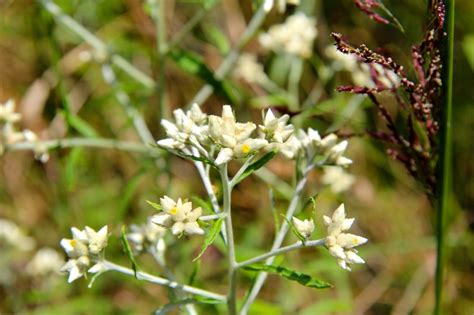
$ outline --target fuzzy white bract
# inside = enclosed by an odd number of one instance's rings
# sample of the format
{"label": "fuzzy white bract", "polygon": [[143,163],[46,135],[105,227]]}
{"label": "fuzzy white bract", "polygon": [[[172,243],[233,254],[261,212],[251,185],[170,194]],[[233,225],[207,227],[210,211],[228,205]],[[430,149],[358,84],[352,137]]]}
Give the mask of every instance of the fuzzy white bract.
{"label": "fuzzy white bract", "polygon": [[[62,272],[68,272],[69,274],[68,281],[69,283],[83,276],[87,271],[91,273],[99,272],[101,268],[101,262],[103,258],[103,251],[107,245],[108,231],[107,225],[103,227],[98,231],[86,226],[84,230],[80,230],[74,227],[70,228],[74,239],[62,239],[60,245],[62,246],[69,258],[67,262],[61,269]],[[94,263],[93,267],[89,267]]]}
{"label": "fuzzy white bract", "polygon": [[176,202],[167,196],[165,196],[159,200],[163,211],[163,212],[153,216],[152,218],[152,222],[160,226],[171,229],[172,234],[177,235],[185,234],[189,235],[196,234],[202,235],[205,232],[200,227],[197,221],[202,214],[202,210],[200,207],[193,209],[192,203],[186,200],[179,198]]}
{"label": "fuzzy white bract", "polygon": [[267,33],[260,34],[259,41],[263,47],[279,52],[284,52],[306,58],[311,57],[313,43],[318,33],[316,27],[316,20],[301,13],[297,13],[287,18],[287,20],[282,24],[275,25],[271,26]]}
{"label": "fuzzy white bract", "polygon": [[266,146],[269,142],[265,139],[251,138],[251,135],[256,128],[255,124],[251,122],[241,123],[236,122],[236,118],[230,105],[223,105],[222,116],[209,115],[209,133],[210,137],[220,148],[217,156],[215,160],[215,165],[220,165],[226,163],[232,159],[237,159],[245,157],[252,153],[254,153]]}
{"label": "fuzzy white bract", "polygon": [[306,240],[311,236],[315,228],[313,219],[307,220],[309,219],[301,220],[295,217],[292,217],[292,221],[293,225],[300,235]]}
{"label": "fuzzy white bract", "polygon": [[338,264],[341,268],[351,271],[350,264],[361,264],[365,262],[361,257],[357,255],[357,251],[354,247],[361,245],[367,242],[366,238],[345,232],[350,228],[355,220],[354,218],[346,219],[344,204],[341,204],[333,213],[332,217],[323,216],[324,222],[327,227],[327,231],[328,235],[325,242],[330,254],[337,259]]}
{"label": "fuzzy white bract", "polygon": [[263,125],[259,125],[259,131],[260,137],[265,139],[270,142],[274,142],[278,144],[282,144],[287,141],[294,131],[293,125],[289,124],[288,125],[289,115],[284,115],[277,118],[269,108],[264,117]]}

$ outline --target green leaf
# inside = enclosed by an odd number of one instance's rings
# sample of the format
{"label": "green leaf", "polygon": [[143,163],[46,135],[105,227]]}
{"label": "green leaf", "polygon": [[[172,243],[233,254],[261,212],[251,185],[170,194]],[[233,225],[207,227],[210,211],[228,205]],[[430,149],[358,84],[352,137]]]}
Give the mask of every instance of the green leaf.
{"label": "green leaf", "polygon": [[129,243],[126,237],[126,235],[125,226],[122,226],[121,233],[121,239],[123,247],[130,260],[132,264],[132,270],[133,268],[135,278],[138,279],[137,276],[138,266],[135,259],[133,254]]}
{"label": "green leaf", "polygon": [[203,255],[206,250],[215,240],[221,229],[222,223],[224,219],[225,218],[219,218],[214,224],[207,235],[201,248],[201,251],[196,258],[193,259],[193,262],[199,259]]}
{"label": "green leaf", "polygon": [[330,288],[333,287],[331,284],[324,281],[312,278],[311,276],[306,274],[294,271],[285,267],[279,266],[270,265],[262,264],[253,264],[248,266],[242,267],[246,270],[253,271],[262,271],[266,272],[275,273],[289,280],[297,282],[305,286],[318,289]]}
{"label": "green leaf", "polygon": [[216,47],[222,55],[226,55],[229,51],[230,49],[230,45],[225,34],[217,27],[215,25],[208,23],[207,23],[203,25],[203,27],[204,35],[207,41]]}
{"label": "green leaf", "polygon": [[464,51],[465,55],[466,58],[472,70],[474,70],[474,32],[470,34],[466,35],[463,40],[462,47]]}
{"label": "green leaf", "polygon": [[213,212],[212,205],[208,202],[197,196],[192,196],[191,198],[193,203],[198,205],[200,207],[212,213]]}
{"label": "green leaf", "polygon": [[154,208],[159,211],[162,211],[163,209],[161,205],[148,200],[145,201]]}
{"label": "green leaf", "polygon": [[62,112],[64,113],[67,124],[83,136],[91,138],[95,138],[99,136],[98,134],[92,126],[84,120],[78,116],[75,115],[67,111]]}
{"label": "green leaf", "polygon": [[216,169],[218,169],[217,168],[216,164],[212,161],[204,157],[196,156],[192,155],[180,154],[175,154],[185,159],[188,159],[196,161],[202,162],[211,166]]}
{"label": "green leaf", "polygon": [[64,174],[65,186],[68,192],[72,192],[73,191],[78,179],[81,176],[78,176],[79,164],[84,161],[84,156],[82,148],[73,148],[70,152],[67,157],[66,162],[64,169]]}
{"label": "green leaf", "polygon": [[129,205],[132,198],[139,185],[142,176],[146,174],[146,170],[142,169],[131,178],[126,181],[126,184],[120,195],[120,200],[119,200],[117,208],[118,218],[123,218]]}
{"label": "green leaf", "polygon": [[261,109],[265,109],[274,106],[280,106],[288,104],[290,101],[289,95],[287,94],[271,94],[273,95],[269,95],[254,97],[249,100],[250,105],[255,108]]}
{"label": "green leaf", "polygon": [[235,179],[232,180],[234,186],[250,175],[255,171],[259,169],[269,162],[276,154],[276,151],[270,151],[260,158],[260,159],[249,165],[239,177],[239,178]]}
{"label": "green leaf", "polygon": [[196,76],[200,78],[212,86],[213,86],[217,94],[219,94],[224,97],[230,101],[236,100],[232,90],[228,84],[223,84],[223,81],[217,80],[214,76],[214,72],[209,69],[206,65],[204,61],[201,56],[193,52],[184,50],[179,48],[176,48],[171,51],[169,56],[175,61],[176,65],[184,71],[188,73]]}

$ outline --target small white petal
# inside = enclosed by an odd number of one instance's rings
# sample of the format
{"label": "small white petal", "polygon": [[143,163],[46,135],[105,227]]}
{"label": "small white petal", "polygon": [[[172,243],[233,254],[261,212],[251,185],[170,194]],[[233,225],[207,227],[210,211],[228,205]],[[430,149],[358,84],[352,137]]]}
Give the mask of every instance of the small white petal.
{"label": "small white petal", "polygon": [[347,264],[345,260],[341,259],[338,259],[337,264],[338,262],[338,264],[341,268],[346,270],[351,271],[351,269],[348,264]]}
{"label": "small white petal", "polygon": [[80,278],[83,274],[79,268],[78,266],[73,266],[69,271],[68,283],[70,283]]}
{"label": "small white petal", "polygon": [[107,270],[107,269],[103,264],[99,262],[100,263],[97,263],[88,270],[89,273],[97,273]]}
{"label": "small white petal", "polygon": [[177,235],[181,234],[184,230],[184,223],[182,222],[177,222],[175,223],[174,223],[171,230],[173,235]]}
{"label": "small white petal", "polygon": [[329,246],[329,251],[332,256],[337,258],[340,259],[344,259],[346,258],[344,250],[341,246],[337,245],[335,245],[330,247]]}
{"label": "small white petal", "polygon": [[368,239],[363,237],[348,233],[342,233],[337,236],[337,243],[341,246],[345,248],[351,248],[365,243],[369,240]]}
{"label": "small white petal", "polygon": [[189,222],[184,225],[184,227],[185,233],[189,235],[194,234],[202,235],[204,234],[204,230],[200,228],[198,223],[196,222]]}
{"label": "small white petal", "polygon": [[355,220],[354,218],[349,218],[351,219],[344,219],[342,223],[340,229],[341,227],[341,231],[345,231],[349,229],[350,229],[350,228]]}
{"label": "small white petal", "polygon": [[352,251],[347,251],[345,252],[346,256],[346,260],[348,263],[355,264],[362,264],[366,262],[359,256],[354,252]]}
{"label": "small white petal", "polygon": [[155,224],[166,227],[169,226],[172,220],[172,219],[171,215],[165,213],[162,213],[152,216],[151,221]]}
{"label": "small white petal", "polygon": [[232,149],[228,148],[225,148],[221,149],[215,161],[216,166],[217,165],[220,165],[228,162],[232,158],[233,154],[233,153]]}

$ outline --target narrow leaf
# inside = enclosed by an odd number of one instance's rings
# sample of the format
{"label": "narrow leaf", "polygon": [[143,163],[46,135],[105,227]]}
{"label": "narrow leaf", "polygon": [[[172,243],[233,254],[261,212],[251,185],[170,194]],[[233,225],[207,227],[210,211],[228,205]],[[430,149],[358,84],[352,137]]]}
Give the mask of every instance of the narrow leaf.
{"label": "narrow leaf", "polygon": [[158,210],[158,211],[162,211],[162,209],[163,209],[161,205],[148,200],[145,201],[154,208]]}
{"label": "narrow leaf", "polygon": [[215,240],[221,229],[221,226],[224,218],[219,218],[214,224],[207,235],[201,248],[201,251],[196,258],[193,259],[193,262],[197,260],[203,255],[206,250]]}
{"label": "narrow leaf", "polygon": [[126,234],[125,226],[122,226],[121,235],[121,239],[123,247],[129,258],[132,264],[132,270],[133,268],[135,278],[138,279],[137,276],[138,265],[137,264],[133,254],[129,243],[127,239]]}
{"label": "narrow leaf", "polygon": [[211,24],[205,24],[203,27],[204,35],[207,41],[216,47],[222,55],[226,55],[229,51],[230,49],[230,45],[226,36],[219,28]]}
{"label": "narrow leaf", "polygon": [[289,280],[297,282],[305,286],[318,289],[330,288],[334,286],[324,281],[313,278],[309,275],[292,270],[285,267],[279,266],[260,264],[253,264],[248,266],[242,267],[245,269],[251,271],[263,271],[277,274]]}
{"label": "narrow leaf", "polygon": [[276,155],[276,151],[270,151],[263,156],[258,160],[248,166],[240,176],[241,177],[237,178],[233,184],[234,186],[250,175],[255,171],[259,169],[265,165],[267,163]]}

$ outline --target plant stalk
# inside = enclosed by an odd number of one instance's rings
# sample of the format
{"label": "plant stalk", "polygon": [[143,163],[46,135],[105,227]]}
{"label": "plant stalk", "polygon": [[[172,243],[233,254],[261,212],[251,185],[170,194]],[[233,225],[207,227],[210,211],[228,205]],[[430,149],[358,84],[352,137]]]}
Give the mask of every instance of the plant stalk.
{"label": "plant stalk", "polygon": [[445,0],[446,12],[446,16],[444,28],[445,33],[447,34],[443,41],[444,51],[442,80],[443,84],[443,104],[441,120],[440,147],[440,158],[438,166],[438,186],[437,192],[438,196],[437,213],[437,225],[436,229],[437,239],[437,255],[435,281],[435,304],[434,315],[442,314],[443,283],[446,255],[445,241],[446,233],[446,219],[449,209],[449,201],[451,192],[452,160],[452,97],[453,75],[453,59],[454,31],[455,13],[454,15],[455,0]]}

